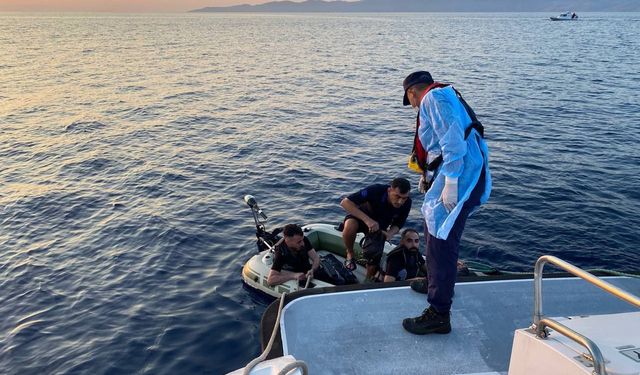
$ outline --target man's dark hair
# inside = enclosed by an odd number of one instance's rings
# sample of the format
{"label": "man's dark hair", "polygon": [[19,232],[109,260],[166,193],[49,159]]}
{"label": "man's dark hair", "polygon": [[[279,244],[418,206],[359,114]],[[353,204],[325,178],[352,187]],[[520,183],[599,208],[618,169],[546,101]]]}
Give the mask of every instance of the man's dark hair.
{"label": "man's dark hair", "polygon": [[417,234],[419,238],[420,235],[418,231],[412,228],[407,228],[403,230],[401,234],[401,238],[404,239],[408,233],[412,232]]}
{"label": "man's dark hair", "polygon": [[304,236],[303,231],[301,227],[299,225],[295,224],[288,224],[283,227],[283,235],[287,237],[292,237],[297,235]]}
{"label": "man's dark hair", "polygon": [[403,178],[396,178],[391,181],[391,184],[390,184],[392,188],[398,188],[401,194],[405,194],[409,192],[411,190],[411,186],[409,181],[407,179]]}

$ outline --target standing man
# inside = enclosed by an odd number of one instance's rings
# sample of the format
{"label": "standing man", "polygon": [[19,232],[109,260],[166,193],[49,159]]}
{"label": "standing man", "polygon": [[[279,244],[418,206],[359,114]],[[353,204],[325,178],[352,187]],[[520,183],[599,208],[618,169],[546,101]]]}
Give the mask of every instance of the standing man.
{"label": "standing man", "polygon": [[320,265],[320,259],[317,253],[313,248],[310,242],[304,235],[302,228],[295,224],[286,224],[283,229],[283,238],[275,244],[274,258],[271,270],[268,276],[267,283],[272,286],[292,280],[304,281],[308,278],[313,278],[315,272]]}
{"label": "standing man", "polygon": [[[404,178],[394,178],[389,185],[379,184],[371,185],[343,199],[339,205],[348,213],[344,220],[342,234],[343,241],[346,249],[346,255],[345,266],[350,270],[355,270],[356,266],[353,247],[358,231],[367,234],[382,230],[385,240],[390,240],[404,225],[411,208],[410,189],[410,182]],[[380,259],[367,259],[367,277],[371,280],[374,276]]]}
{"label": "standing man", "polygon": [[413,334],[446,333],[451,332],[450,313],[456,276],[459,246],[463,230],[468,216],[489,199],[491,188],[491,180],[488,162],[488,148],[483,137],[483,129],[474,112],[452,86],[435,82],[428,71],[417,71],[406,77],[403,83],[404,91],[403,105],[410,105],[418,110],[414,143],[414,161],[422,171],[421,190],[426,191],[422,211],[425,220],[426,254],[428,273],[428,302],[430,306],[418,317],[403,319],[403,327]]}

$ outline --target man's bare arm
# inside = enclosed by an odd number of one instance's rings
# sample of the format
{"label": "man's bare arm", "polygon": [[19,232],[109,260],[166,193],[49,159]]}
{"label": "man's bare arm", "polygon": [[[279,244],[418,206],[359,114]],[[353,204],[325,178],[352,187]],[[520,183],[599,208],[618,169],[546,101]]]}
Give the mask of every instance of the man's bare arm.
{"label": "man's bare arm", "polygon": [[342,208],[350,214],[363,221],[367,226],[370,232],[375,232],[380,229],[378,223],[366,214],[353,202],[347,198],[344,198],[340,204]]}
{"label": "man's bare arm", "polygon": [[305,273],[297,273],[284,270],[278,271],[271,269],[268,276],[267,283],[272,286],[284,283],[290,280],[299,280],[304,279]]}
{"label": "man's bare arm", "polygon": [[311,275],[319,268],[320,264],[320,258],[315,249],[310,249],[312,250],[309,250],[308,254],[312,261],[312,269],[309,271],[313,273]]}

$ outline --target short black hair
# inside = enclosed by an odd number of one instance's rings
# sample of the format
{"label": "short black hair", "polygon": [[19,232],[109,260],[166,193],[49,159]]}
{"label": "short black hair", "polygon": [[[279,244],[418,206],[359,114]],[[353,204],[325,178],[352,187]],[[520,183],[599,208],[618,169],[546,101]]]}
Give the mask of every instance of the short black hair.
{"label": "short black hair", "polygon": [[403,230],[401,234],[401,237],[403,240],[408,233],[412,232],[416,233],[420,238],[420,235],[418,231],[412,228],[407,228]]}
{"label": "short black hair", "polygon": [[409,192],[411,189],[411,185],[410,183],[407,179],[400,177],[392,179],[391,184],[390,184],[392,188],[398,188],[401,194],[405,194]]}
{"label": "short black hair", "polygon": [[283,227],[283,235],[287,237],[292,237],[297,235],[304,236],[303,231],[301,227],[299,225],[295,224],[288,224]]}

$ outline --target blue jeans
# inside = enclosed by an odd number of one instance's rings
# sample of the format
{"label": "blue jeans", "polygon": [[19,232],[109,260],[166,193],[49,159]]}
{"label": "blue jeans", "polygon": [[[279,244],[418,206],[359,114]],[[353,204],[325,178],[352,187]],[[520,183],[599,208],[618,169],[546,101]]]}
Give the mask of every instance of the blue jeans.
{"label": "blue jeans", "polygon": [[462,235],[468,216],[475,207],[480,205],[480,198],[484,192],[485,178],[485,172],[483,167],[480,177],[469,198],[465,203],[452,228],[446,240],[439,239],[429,233],[425,224],[424,229],[426,241],[426,257],[428,276],[428,302],[438,313],[448,313],[451,308],[454,289],[457,273],[457,264],[459,252],[459,247]]}

